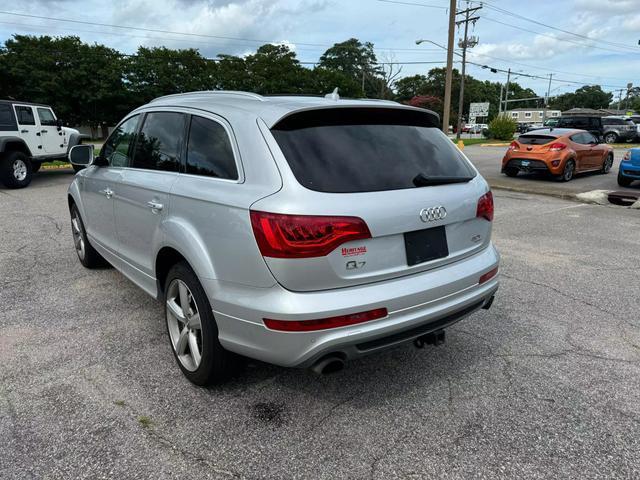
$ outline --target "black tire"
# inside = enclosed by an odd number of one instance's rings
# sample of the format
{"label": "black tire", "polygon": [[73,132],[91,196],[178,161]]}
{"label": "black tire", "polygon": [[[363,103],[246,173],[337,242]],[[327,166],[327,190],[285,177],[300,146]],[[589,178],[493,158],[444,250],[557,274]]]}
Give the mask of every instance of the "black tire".
{"label": "black tire", "polygon": [[619,172],[618,174],[617,181],[618,185],[624,187],[629,187],[633,181],[633,180],[629,178],[624,176]]}
{"label": "black tire", "polygon": [[575,161],[570,159],[565,164],[565,168],[564,166],[563,173],[559,176],[559,180],[563,182],[567,182],[573,179],[575,171]]}
{"label": "black tire", "polygon": [[[72,204],[70,209],[72,233],[74,243],[74,247],[78,256],[79,260],[84,267],[91,269],[107,266],[108,264],[104,258],[96,251],[90,243],[87,237],[85,227],[79,211],[76,205]],[[79,242],[80,238],[83,243],[81,249]],[[74,222],[75,219],[78,223]]]}
{"label": "black tire", "polygon": [[610,171],[613,165],[614,159],[613,153],[610,153],[605,157],[600,173],[604,174],[608,174]]}
{"label": "black tire", "polygon": [[42,165],[42,163],[40,162],[32,162],[32,173],[35,173],[39,171]]}
{"label": "black tire", "polygon": [[74,171],[74,173],[76,173],[86,168],[85,166],[81,165],[72,165],[72,167]]}
{"label": "black tire", "polygon": [[616,133],[612,132],[609,132],[604,135],[604,139],[607,144],[612,144],[617,142],[618,140],[618,136]]}
{"label": "black tire", "polygon": [[[169,341],[176,362],[187,379],[196,385],[205,386],[224,382],[238,373],[244,364],[243,358],[236,354],[228,351],[223,348],[218,339],[218,329],[209,300],[195,273],[186,262],[179,262],[170,269],[165,282],[163,299],[165,306],[165,319]],[[168,303],[171,283],[178,280],[186,284],[199,314],[201,327],[199,333],[198,344],[202,349],[200,362],[197,368],[191,371],[185,367],[179,358],[173,343],[169,323]]]}
{"label": "black tire", "polygon": [[14,151],[6,153],[0,161],[0,180],[6,187],[15,189],[27,187],[32,179],[32,164],[27,155],[19,151]]}
{"label": "black tire", "polygon": [[519,171],[519,169],[514,167],[507,167],[506,169],[505,167],[504,173],[509,177],[515,177],[518,175]]}

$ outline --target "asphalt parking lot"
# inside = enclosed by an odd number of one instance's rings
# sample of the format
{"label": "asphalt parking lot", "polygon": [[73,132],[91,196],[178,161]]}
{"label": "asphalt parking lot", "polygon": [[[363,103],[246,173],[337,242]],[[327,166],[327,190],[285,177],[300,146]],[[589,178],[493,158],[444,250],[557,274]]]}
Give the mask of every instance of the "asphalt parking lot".
{"label": "asphalt parking lot", "polygon": [[570,198],[577,194],[596,190],[633,191],[640,193],[640,182],[636,182],[629,188],[620,187],[617,183],[618,167],[626,149],[614,148],[614,164],[610,172],[605,175],[594,173],[579,174],[569,182],[560,182],[541,174],[525,174],[521,173],[515,178],[510,178],[500,172],[502,159],[507,147],[485,147],[478,145],[464,147],[464,152],[470,159],[493,188],[498,188],[529,193],[537,193],[556,196],[562,198]]}
{"label": "asphalt parking lot", "polygon": [[189,384],[176,366],[168,343],[161,306],[113,269],[90,271],[80,265],[73,250],[65,194],[72,174],[61,170],[40,172],[27,190],[0,190],[0,467],[2,478],[576,478],[640,478],[640,282],[640,212],[624,208],[581,204],[549,196],[497,190],[494,240],[502,255],[501,286],[492,310],[480,312],[450,328],[444,346],[419,350],[410,345],[348,364],[345,370],[329,377],[252,362],[242,377],[224,386],[204,389]]}

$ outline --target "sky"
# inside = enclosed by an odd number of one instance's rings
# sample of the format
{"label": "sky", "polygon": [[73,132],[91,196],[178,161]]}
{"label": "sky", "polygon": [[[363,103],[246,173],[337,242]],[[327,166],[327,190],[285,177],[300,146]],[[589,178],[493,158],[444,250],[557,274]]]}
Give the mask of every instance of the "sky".
{"label": "sky", "polygon": [[[243,55],[251,53],[263,43],[277,42],[289,44],[302,62],[317,62],[320,55],[333,44],[353,37],[373,43],[379,61],[404,62],[400,76],[424,74],[433,67],[444,66],[446,51],[430,43],[415,44],[416,39],[426,39],[445,46],[447,39],[449,0],[113,0],[26,0],[21,2],[4,2],[0,8],[0,41],[4,42],[14,34],[78,35],[83,41],[101,43],[125,53],[134,53],[138,46],[164,46],[172,48],[198,48],[203,55],[213,58],[220,53]],[[469,32],[479,38],[479,44],[468,51],[468,59],[474,63],[513,72],[511,79],[543,96],[548,87],[548,76],[552,73],[551,95],[574,90],[584,84],[600,84],[608,91],[624,88],[630,82],[640,86],[640,0],[488,0],[476,14],[480,17]],[[466,71],[477,79],[503,82],[507,73],[494,73],[477,65],[469,64]],[[163,33],[93,25],[95,23],[159,30]],[[88,24],[67,22],[35,17],[44,17],[80,21]],[[467,8],[467,1],[457,1],[459,9]],[[470,7],[480,6],[480,2],[471,2]],[[532,78],[523,75],[534,75],[545,78]]]}

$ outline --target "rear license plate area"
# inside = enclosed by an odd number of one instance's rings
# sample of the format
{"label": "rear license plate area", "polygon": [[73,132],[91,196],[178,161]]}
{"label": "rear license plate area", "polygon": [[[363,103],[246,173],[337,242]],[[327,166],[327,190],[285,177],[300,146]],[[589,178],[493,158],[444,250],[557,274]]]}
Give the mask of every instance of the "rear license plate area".
{"label": "rear license plate area", "polygon": [[446,257],[449,255],[445,227],[440,226],[427,229],[404,233],[405,247],[408,267],[418,264]]}

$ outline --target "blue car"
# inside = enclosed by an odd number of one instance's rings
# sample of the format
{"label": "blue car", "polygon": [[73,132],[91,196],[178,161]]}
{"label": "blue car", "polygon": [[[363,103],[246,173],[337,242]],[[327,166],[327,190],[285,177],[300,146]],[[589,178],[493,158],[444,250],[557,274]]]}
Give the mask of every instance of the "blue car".
{"label": "blue car", "polygon": [[618,184],[621,186],[626,187],[630,186],[633,181],[640,181],[640,148],[630,148],[624,155],[619,167],[618,179]]}

